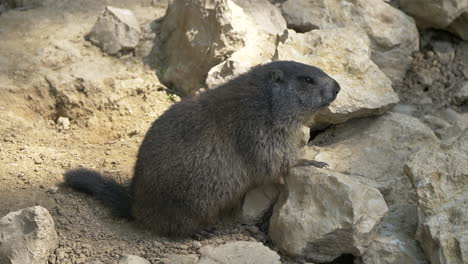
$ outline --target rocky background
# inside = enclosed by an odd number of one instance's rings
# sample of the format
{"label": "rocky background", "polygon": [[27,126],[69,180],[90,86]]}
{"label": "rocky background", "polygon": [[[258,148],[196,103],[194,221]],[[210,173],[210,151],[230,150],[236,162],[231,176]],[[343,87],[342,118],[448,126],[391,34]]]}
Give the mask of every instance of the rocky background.
{"label": "rocky background", "polygon": [[[270,0],[127,0],[0,0],[0,217],[0,263],[252,263],[465,264],[468,260],[468,0]],[[240,217],[241,224],[221,223],[213,237],[200,240],[170,240],[152,235],[129,222],[113,217],[107,209],[92,198],[61,185],[63,171],[81,166],[109,173],[124,184],[130,179],[137,149],[151,122],[182,97],[210,89],[255,65],[275,60],[294,60],[318,66],[336,79],[342,88],[337,100],[308,124],[302,143],[305,157],[329,163],[326,169],[304,167],[293,169],[283,185],[267,186],[247,193]]]}

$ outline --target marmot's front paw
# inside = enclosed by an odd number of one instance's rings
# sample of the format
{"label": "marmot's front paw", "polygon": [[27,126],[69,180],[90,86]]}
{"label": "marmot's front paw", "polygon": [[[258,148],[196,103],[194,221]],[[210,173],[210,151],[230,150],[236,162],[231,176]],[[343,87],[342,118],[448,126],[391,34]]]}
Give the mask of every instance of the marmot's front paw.
{"label": "marmot's front paw", "polygon": [[295,167],[302,166],[313,166],[318,168],[322,168],[330,166],[325,162],[323,162],[312,160],[300,159],[302,160],[299,160],[295,166]]}

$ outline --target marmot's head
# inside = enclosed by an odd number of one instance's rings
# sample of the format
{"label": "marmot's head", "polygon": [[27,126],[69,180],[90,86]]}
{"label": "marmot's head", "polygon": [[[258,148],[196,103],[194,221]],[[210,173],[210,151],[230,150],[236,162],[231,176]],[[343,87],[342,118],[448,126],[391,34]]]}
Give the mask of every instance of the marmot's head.
{"label": "marmot's head", "polygon": [[340,90],[340,86],[336,81],[323,71],[316,67],[292,61],[275,61],[261,66],[264,70],[268,71],[269,85],[273,91],[288,101],[285,106],[295,107],[306,112],[314,112],[319,109],[327,106],[336,99],[337,95]]}

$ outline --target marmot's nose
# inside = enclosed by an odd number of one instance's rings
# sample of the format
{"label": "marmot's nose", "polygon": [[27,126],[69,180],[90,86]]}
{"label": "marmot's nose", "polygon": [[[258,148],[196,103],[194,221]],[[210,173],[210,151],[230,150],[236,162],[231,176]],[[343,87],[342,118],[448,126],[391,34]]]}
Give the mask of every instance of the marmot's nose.
{"label": "marmot's nose", "polygon": [[341,88],[338,82],[334,80],[333,86],[334,92],[335,97],[339,92]]}

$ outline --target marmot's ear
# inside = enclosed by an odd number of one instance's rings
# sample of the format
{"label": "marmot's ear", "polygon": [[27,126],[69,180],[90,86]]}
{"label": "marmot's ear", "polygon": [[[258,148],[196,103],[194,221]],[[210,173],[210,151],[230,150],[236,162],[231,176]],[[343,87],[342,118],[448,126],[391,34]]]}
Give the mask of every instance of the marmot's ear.
{"label": "marmot's ear", "polygon": [[281,70],[277,69],[276,70],[272,70],[270,73],[270,77],[272,81],[277,82],[283,81],[284,79],[284,74]]}

